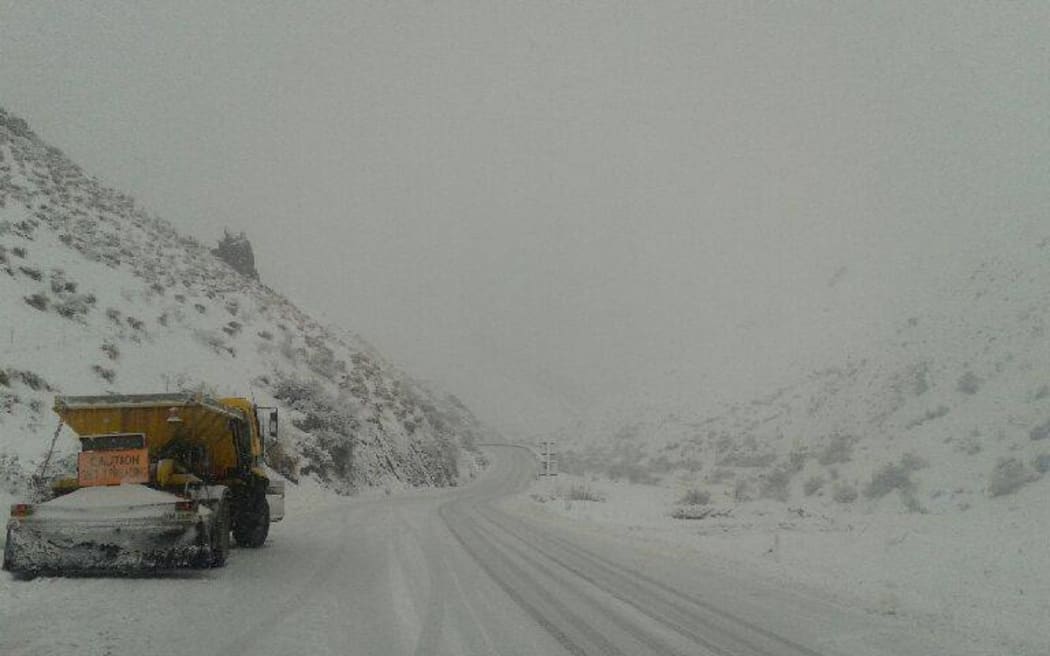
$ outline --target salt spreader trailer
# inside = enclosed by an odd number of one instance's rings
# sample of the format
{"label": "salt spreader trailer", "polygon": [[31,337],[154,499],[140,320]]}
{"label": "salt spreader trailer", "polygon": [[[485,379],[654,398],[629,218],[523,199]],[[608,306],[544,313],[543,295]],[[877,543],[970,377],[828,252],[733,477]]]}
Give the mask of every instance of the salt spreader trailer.
{"label": "salt spreader trailer", "polygon": [[19,503],[11,507],[2,567],[22,579],[41,574],[86,573],[127,573],[188,567],[216,567],[224,565],[230,549],[230,534],[240,547],[261,547],[267,539],[270,523],[284,517],[284,486],[263,465],[265,441],[262,430],[264,416],[269,439],[277,438],[277,411],[241,398],[212,399],[198,394],[152,394],[144,395],[56,397],[53,410],[77,433],[81,445],[76,477],[56,480],[52,486],[54,498],[39,504]]}

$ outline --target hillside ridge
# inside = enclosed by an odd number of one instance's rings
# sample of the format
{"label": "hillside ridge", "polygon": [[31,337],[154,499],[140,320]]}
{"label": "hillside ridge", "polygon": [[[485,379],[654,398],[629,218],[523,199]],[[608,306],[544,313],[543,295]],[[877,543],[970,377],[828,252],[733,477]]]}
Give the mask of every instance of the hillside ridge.
{"label": "hillside ridge", "polygon": [[[17,492],[40,463],[58,421],[49,410],[54,394],[121,393],[191,390],[220,395],[253,397],[282,410],[282,435],[271,454],[274,466],[291,479],[311,476],[337,492],[348,493],[365,486],[453,485],[471,472],[473,444],[489,432],[460,401],[411,379],[353,332],[321,324],[273,289],[234,270],[198,241],[140,207],[130,196],[104,186],[31,131],[26,121],[0,109],[0,313],[5,319],[0,327],[0,485]],[[58,461],[68,468],[75,443],[64,430]]]}

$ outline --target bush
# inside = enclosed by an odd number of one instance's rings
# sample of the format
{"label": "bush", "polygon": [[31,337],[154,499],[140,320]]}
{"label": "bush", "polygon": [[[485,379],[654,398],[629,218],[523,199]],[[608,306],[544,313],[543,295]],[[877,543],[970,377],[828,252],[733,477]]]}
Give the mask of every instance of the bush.
{"label": "bush", "polygon": [[851,503],[859,497],[856,489],[854,486],[847,484],[839,483],[834,486],[832,494],[833,500],[839,503]]}
{"label": "bush", "polygon": [[866,487],[864,493],[867,498],[881,498],[893,490],[897,490],[903,493],[910,494],[914,491],[914,482],[911,478],[911,473],[926,466],[925,461],[912,454],[905,454],[898,463],[888,463],[873,474],[871,482]]}
{"label": "bush", "polygon": [[566,494],[566,499],[570,500],[589,501],[602,502],[606,501],[606,497],[598,493],[588,486],[584,484],[572,484]]}
{"label": "bush", "polygon": [[92,371],[102,379],[109,383],[113,383],[117,373],[112,369],[106,368],[97,364],[92,366]]}
{"label": "bush", "polygon": [[6,381],[16,380],[21,382],[34,391],[46,390],[44,391],[56,391],[47,381],[33,371],[9,369],[4,373]]}
{"label": "bush", "polygon": [[821,476],[817,475],[806,480],[803,485],[803,491],[806,496],[811,496],[820,490],[825,483],[825,479]]}
{"label": "bush", "polygon": [[717,464],[723,466],[731,466],[749,468],[762,468],[767,467],[773,463],[776,459],[775,453],[743,453],[735,452],[727,455],[720,459]]}
{"label": "bush", "polygon": [[625,479],[634,484],[653,485],[660,481],[642,466],[636,463],[619,462],[613,464],[608,467],[607,474],[610,479],[614,481]]}
{"label": "bush", "polygon": [[693,488],[686,491],[677,503],[681,505],[707,505],[710,501],[710,492],[696,488]]}
{"label": "bush", "polygon": [[196,329],[193,334],[196,339],[217,354],[228,353],[235,357],[235,352],[233,348],[227,345],[222,337],[216,333],[211,331],[200,329]]}
{"label": "bush", "polygon": [[734,484],[733,495],[734,500],[740,502],[751,501],[750,485],[746,479],[740,479]]}
{"label": "bush", "polygon": [[723,483],[732,480],[736,477],[736,472],[727,468],[715,468],[706,478],[707,482],[714,484]]}
{"label": "bush", "polygon": [[49,299],[45,294],[37,293],[30,296],[24,297],[24,301],[32,307],[41,311],[47,311],[49,304]]}
{"label": "bush", "polygon": [[119,356],[119,351],[118,347],[114,344],[110,342],[105,342],[101,345],[100,350],[111,360],[117,360]]}
{"label": "bush", "polygon": [[928,422],[942,417],[946,415],[950,412],[950,408],[946,405],[942,404],[934,409],[927,409],[925,413],[920,417],[908,423],[906,427],[909,428],[914,428],[922,425]]}
{"label": "bush", "polygon": [[731,513],[730,509],[717,510],[715,507],[703,507],[692,505],[694,506],[681,506],[674,509],[670,516],[675,519],[694,520],[713,518],[729,517]]}
{"label": "bush", "polygon": [[979,389],[983,381],[971,371],[967,371],[962,375],[957,383],[957,391],[970,395],[975,394]]}
{"label": "bush", "polygon": [[89,297],[81,295],[74,295],[54,303],[55,311],[61,316],[68,319],[74,319],[87,314],[91,307],[91,303]]}
{"label": "bush", "polygon": [[787,467],[782,465],[770,471],[762,478],[761,493],[761,497],[775,499],[783,502],[788,500],[789,496],[789,486],[794,472]]}
{"label": "bush", "polygon": [[1036,441],[1046,439],[1050,436],[1050,419],[1042,424],[1035,427],[1030,431],[1029,436],[1031,440]]}
{"label": "bush", "polygon": [[24,274],[36,281],[40,281],[42,279],[43,275],[41,271],[37,269],[30,267],[22,266],[18,269]]}
{"label": "bush", "polygon": [[981,452],[983,448],[979,439],[975,436],[970,436],[959,441],[955,447],[956,450],[967,455],[975,455]]}
{"label": "bush", "polygon": [[836,434],[831,437],[828,443],[818,456],[818,462],[822,465],[842,464],[850,461],[852,456],[852,449],[856,438],[846,435]]}
{"label": "bush", "polygon": [[989,496],[994,497],[1012,494],[1028,483],[1039,478],[1039,474],[1029,472],[1023,463],[1015,458],[1000,458],[989,477],[988,492]]}

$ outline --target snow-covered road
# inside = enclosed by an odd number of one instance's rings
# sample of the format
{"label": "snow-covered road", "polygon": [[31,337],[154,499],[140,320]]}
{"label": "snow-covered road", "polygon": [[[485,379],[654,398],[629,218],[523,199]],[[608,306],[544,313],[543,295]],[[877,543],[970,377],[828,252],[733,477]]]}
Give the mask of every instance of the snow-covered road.
{"label": "snow-covered road", "polygon": [[780,589],[747,574],[650,550],[629,540],[614,540],[561,521],[528,517],[502,508],[501,498],[525,488],[534,474],[534,460],[526,450],[510,447],[488,447],[492,465],[476,483],[460,488],[330,502],[309,512],[296,512],[275,527],[265,549],[235,551],[225,569],[158,578],[42,578],[29,582],[0,581],[0,653],[12,656],[26,654],[306,654],[628,654],[828,655],[973,653],[954,639],[899,620],[842,608],[811,594]]}

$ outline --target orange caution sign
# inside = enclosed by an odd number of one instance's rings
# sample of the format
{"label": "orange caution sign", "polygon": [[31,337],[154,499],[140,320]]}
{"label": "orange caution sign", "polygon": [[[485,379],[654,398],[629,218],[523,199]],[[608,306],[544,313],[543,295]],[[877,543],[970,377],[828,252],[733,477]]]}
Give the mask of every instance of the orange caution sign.
{"label": "orange caution sign", "polygon": [[147,449],[131,449],[127,450],[97,450],[80,452],[78,459],[78,481],[80,486],[116,485],[126,483],[143,483],[149,481],[149,461]]}

